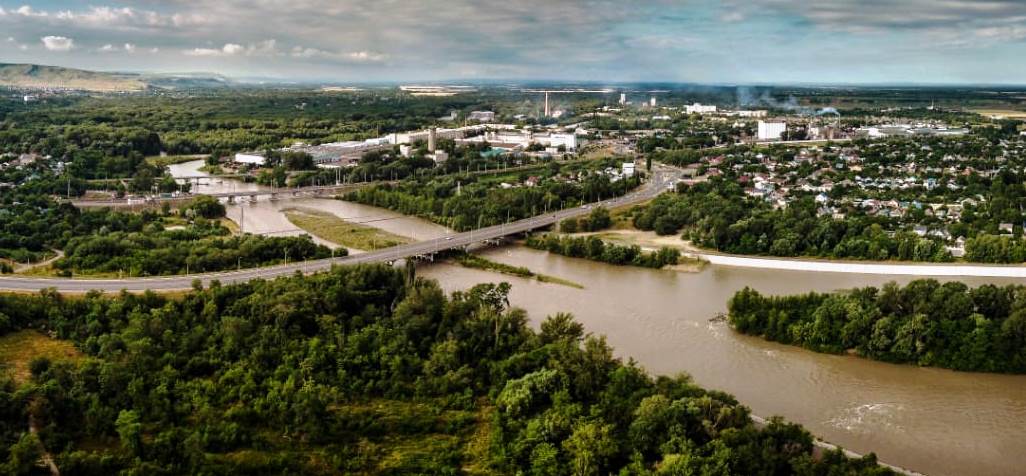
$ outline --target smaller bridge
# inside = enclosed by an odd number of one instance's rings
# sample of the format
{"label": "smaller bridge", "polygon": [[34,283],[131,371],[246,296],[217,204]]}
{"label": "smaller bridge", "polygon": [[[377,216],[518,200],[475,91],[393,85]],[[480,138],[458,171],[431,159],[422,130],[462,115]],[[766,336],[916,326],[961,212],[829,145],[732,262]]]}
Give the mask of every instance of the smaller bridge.
{"label": "smaller bridge", "polygon": [[288,188],[264,188],[252,190],[190,194],[185,194],[174,196],[153,196],[142,198],[128,198],[105,200],[72,200],[71,202],[74,206],[87,208],[94,207],[124,207],[141,206],[168,202],[173,203],[187,201],[199,196],[209,196],[221,199],[225,199],[230,203],[234,203],[237,199],[247,197],[254,201],[257,197],[266,196],[272,199],[326,196],[345,194],[371,185],[395,183],[384,181],[380,182],[368,182]]}

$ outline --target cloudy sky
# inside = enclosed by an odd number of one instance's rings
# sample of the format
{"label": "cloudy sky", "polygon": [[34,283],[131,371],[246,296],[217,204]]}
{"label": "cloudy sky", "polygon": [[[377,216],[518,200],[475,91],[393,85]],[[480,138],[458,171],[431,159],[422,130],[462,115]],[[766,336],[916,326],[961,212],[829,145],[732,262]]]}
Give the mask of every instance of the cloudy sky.
{"label": "cloudy sky", "polygon": [[212,72],[235,76],[327,81],[401,81],[458,79],[540,79],[612,81],[677,81],[711,83],[1026,83],[1026,1],[972,0],[675,0],[155,0],[126,1],[118,3],[43,0],[18,3],[0,0],[0,62],[27,62],[104,70],[172,72]]}

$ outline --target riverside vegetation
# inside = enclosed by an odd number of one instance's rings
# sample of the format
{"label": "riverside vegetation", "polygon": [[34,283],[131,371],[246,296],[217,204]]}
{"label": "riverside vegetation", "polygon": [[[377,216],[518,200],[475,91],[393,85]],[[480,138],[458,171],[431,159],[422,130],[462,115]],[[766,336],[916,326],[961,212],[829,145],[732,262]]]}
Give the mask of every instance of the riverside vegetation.
{"label": "riverside vegetation", "polygon": [[[855,461],[833,451],[814,458],[812,437],[799,426],[774,418],[763,428],[752,423],[748,409],[723,392],[703,390],[685,377],[651,377],[633,363],[617,360],[603,338],[589,335],[567,313],[548,317],[537,332],[529,328],[525,312],[508,306],[509,284],[483,284],[447,298],[435,283],[396,269],[380,265],[339,268],[320,274],[197,289],[179,298],[129,294],[68,298],[52,293],[0,296],[0,334],[32,327],[73,343],[87,357],[76,361],[33,360],[30,380],[20,385],[5,377],[0,385],[0,469],[5,474],[34,474],[42,442],[64,473],[78,475],[137,474],[511,474],[562,475],[723,474],[871,475],[890,474],[870,456]],[[38,434],[24,431],[30,418],[38,424]]]}
{"label": "riverside vegetation", "polygon": [[331,250],[315,244],[307,237],[230,236],[230,230],[220,223],[225,213],[224,206],[211,197],[199,197],[173,214],[169,206],[159,211],[150,210],[139,213],[120,212],[107,209],[81,210],[67,203],[58,203],[45,196],[14,191],[0,196],[9,203],[0,212],[0,258],[21,262],[42,260],[55,249],[64,250],[65,256],[53,263],[53,270],[62,275],[111,275],[148,276],[213,271],[274,264],[283,260],[286,252],[292,260],[315,259],[331,256]]}
{"label": "riverside vegetation", "polygon": [[935,279],[915,280],[903,287],[890,282],[879,289],[870,287],[829,294],[815,293],[779,297],[765,296],[747,287],[734,295],[729,302],[729,323],[739,332],[827,353],[852,352],[871,359],[925,366],[934,366],[966,371],[1026,373],[1026,287],[1019,285],[997,286],[988,284],[973,289],[959,282],[938,283]]}
{"label": "riverside vegetation", "polygon": [[566,236],[559,236],[552,233],[542,235],[533,235],[527,238],[526,243],[529,247],[571,257],[589,259],[615,265],[630,265],[657,269],[669,265],[677,265],[680,259],[680,250],[668,247],[663,247],[653,252],[645,252],[637,245],[625,246],[607,243],[595,236],[582,237]]}

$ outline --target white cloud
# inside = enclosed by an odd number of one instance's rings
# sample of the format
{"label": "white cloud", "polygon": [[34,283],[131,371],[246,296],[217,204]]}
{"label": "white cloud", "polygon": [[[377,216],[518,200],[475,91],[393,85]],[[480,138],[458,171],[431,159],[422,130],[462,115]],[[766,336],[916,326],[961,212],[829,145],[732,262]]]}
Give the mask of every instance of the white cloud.
{"label": "white cloud", "polygon": [[366,62],[376,62],[383,61],[387,57],[382,54],[365,51],[359,51],[357,52],[353,52],[346,54],[346,57],[350,59],[355,61]]}
{"label": "white cloud", "polygon": [[237,54],[245,50],[241,45],[233,43],[227,43],[221,49],[209,48],[195,48],[191,50],[187,50],[183,53],[189,56],[228,56]]}
{"label": "white cloud", "polygon": [[245,51],[244,47],[238,44],[230,43],[225,44],[222,50],[225,55],[233,55],[241,53]]}
{"label": "white cloud", "polygon": [[151,54],[154,54],[159,53],[160,49],[158,47],[154,47],[149,50]]}
{"label": "white cloud", "polygon": [[112,52],[116,49],[113,45],[109,44],[107,44],[98,49],[101,52]]}
{"label": "white cloud", "polygon": [[276,56],[280,54],[277,49],[277,42],[273,38],[245,46],[235,43],[226,43],[221,49],[211,48],[196,48],[184,51],[184,54],[191,56],[237,56],[241,55],[252,56]]}
{"label": "white cloud", "polygon": [[125,43],[123,47],[124,50],[129,53],[134,53],[136,49],[135,45],[131,43]]}
{"label": "white cloud", "polygon": [[46,49],[52,51],[58,51],[62,52],[71,50],[75,47],[73,39],[61,36],[46,36],[40,39]]}
{"label": "white cloud", "polygon": [[290,55],[295,58],[311,59],[316,58],[341,61],[358,62],[378,62],[386,60],[388,55],[366,51],[361,51],[342,53],[323,50],[315,48],[296,46],[291,50]]}
{"label": "white cloud", "polygon": [[223,55],[223,51],[219,49],[203,48],[193,48],[195,49],[183,51],[183,53],[188,56],[219,56]]}
{"label": "white cloud", "polygon": [[29,5],[24,5],[12,12],[22,16],[29,17],[44,17],[48,16],[48,13],[44,11],[41,12],[33,10]]}

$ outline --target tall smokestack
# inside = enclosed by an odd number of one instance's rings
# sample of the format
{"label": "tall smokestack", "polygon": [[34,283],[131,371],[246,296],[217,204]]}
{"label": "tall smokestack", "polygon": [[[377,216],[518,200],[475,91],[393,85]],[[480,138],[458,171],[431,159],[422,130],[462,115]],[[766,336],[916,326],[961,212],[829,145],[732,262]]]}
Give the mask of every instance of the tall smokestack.
{"label": "tall smokestack", "polygon": [[549,100],[549,93],[545,92],[544,116],[547,117],[551,116],[550,115]]}
{"label": "tall smokestack", "polygon": [[429,130],[428,143],[428,151],[432,153],[436,151],[436,127],[432,126]]}

